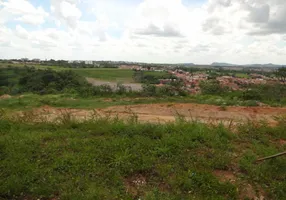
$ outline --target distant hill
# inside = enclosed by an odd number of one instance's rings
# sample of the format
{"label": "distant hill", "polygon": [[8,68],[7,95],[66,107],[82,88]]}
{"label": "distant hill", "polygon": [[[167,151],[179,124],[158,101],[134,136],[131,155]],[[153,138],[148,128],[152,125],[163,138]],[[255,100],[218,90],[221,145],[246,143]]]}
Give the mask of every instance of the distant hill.
{"label": "distant hill", "polygon": [[244,67],[242,66],[249,67],[264,67],[273,68],[271,67],[276,68],[284,66],[282,65],[278,65],[270,63],[266,64],[250,64],[242,65],[227,63],[226,63],[215,62],[210,65],[212,66],[228,67],[236,66],[240,66]]}
{"label": "distant hill", "polygon": [[236,66],[238,65],[227,63],[225,63],[215,62],[210,65],[212,66],[222,66],[220,67],[229,66]]}
{"label": "distant hill", "polygon": [[179,63],[175,65],[187,66],[185,67],[190,66],[194,66],[196,64],[192,63]]}
{"label": "distant hill", "polygon": [[247,65],[245,66],[254,67],[271,67],[269,68],[273,67],[273,68],[277,67],[281,67],[284,65],[277,65],[270,63],[266,64],[253,64]]}

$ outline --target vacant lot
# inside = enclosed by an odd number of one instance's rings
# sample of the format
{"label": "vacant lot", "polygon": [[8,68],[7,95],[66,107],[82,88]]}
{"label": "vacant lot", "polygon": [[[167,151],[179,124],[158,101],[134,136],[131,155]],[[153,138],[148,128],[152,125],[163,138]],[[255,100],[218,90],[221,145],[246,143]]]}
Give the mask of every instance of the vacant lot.
{"label": "vacant lot", "polygon": [[117,119],[99,118],[80,122],[72,120],[68,114],[58,115],[57,123],[43,121],[39,123],[40,116],[28,112],[22,117],[8,118],[0,114],[0,199],[21,199],[25,200],[48,199],[91,199],[105,200],[116,199],[133,200],[144,199],[148,200],[207,199],[284,199],[286,194],[286,158],[282,157],[258,163],[254,162],[258,158],[271,155],[284,151],[286,146],[285,121],[274,127],[270,127],[264,124],[250,123],[239,126],[235,132],[220,125],[214,125],[208,126],[195,122],[188,123],[181,120],[175,123],[157,124],[139,124],[133,116],[127,123]]}

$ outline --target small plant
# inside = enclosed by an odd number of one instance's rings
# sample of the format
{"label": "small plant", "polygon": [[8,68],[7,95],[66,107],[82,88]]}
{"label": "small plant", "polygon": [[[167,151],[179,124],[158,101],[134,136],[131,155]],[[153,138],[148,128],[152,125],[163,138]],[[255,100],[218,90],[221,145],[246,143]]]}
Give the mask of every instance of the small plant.
{"label": "small plant", "polygon": [[70,125],[76,122],[75,121],[75,120],[71,112],[67,110],[62,110],[59,116],[60,117],[57,117],[56,121],[57,121],[61,124],[66,125]]}
{"label": "small plant", "polygon": [[53,105],[52,101],[49,99],[45,99],[47,98],[39,100],[41,104],[46,105]]}
{"label": "small plant", "polygon": [[258,106],[258,102],[254,100],[249,100],[245,102],[245,106],[253,107],[254,106]]}
{"label": "small plant", "polygon": [[218,108],[222,111],[226,111],[227,109],[228,108],[224,105],[222,105]]}
{"label": "small plant", "polygon": [[0,108],[0,119],[3,119],[6,115],[6,111],[4,109]]}
{"label": "small plant", "polygon": [[128,122],[133,124],[134,122],[135,124],[138,123],[138,115],[134,112],[132,111],[130,107],[127,107],[126,111],[129,115]]}
{"label": "small plant", "polygon": [[18,103],[20,106],[24,106],[25,104],[22,98],[18,97]]}
{"label": "small plant", "polygon": [[183,114],[179,113],[176,109],[175,111],[175,116],[176,122],[180,123],[184,123],[187,122],[186,118]]}

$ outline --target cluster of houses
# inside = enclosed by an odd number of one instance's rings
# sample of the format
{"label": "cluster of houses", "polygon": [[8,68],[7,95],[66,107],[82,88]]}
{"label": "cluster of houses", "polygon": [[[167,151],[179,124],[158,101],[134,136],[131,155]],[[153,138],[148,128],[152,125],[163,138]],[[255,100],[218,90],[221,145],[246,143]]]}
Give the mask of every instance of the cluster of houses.
{"label": "cluster of houses", "polygon": [[233,90],[241,90],[241,87],[246,85],[257,84],[266,84],[267,82],[267,80],[260,78],[240,78],[229,76],[220,76],[222,77],[218,77],[217,79],[222,86],[226,86],[232,89]]}
{"label": "cluster of houses", "polygon": [[[261,84],[272,83],[277,82],[277,79],[264,76],[260,74],[256,74],[254,73],[249,75],[249,78],[242,78],[230,76],[220,76],[215,79],[222,85],[222,86],[231,88],[233,90],[242,90],[244,85],[245,86],[253,84]],[[209,79],[209,75],[207,73],[201,72],[193,73],[191,74],[182,70],[169,70],[168,72],[183,81],[184,85],[184,89],[188,91],[190,93],[195,94],[200,93],[200,83],[201,81],[205,81]],[[161,84],[160,85],[166,84],[174,80],[160,80]]]}

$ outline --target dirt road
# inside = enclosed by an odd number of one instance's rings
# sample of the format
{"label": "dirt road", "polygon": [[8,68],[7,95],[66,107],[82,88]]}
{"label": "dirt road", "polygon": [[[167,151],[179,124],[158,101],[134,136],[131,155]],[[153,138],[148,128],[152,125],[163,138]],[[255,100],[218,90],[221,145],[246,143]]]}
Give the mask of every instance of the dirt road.
{"label": "dirt road", "polygon": [[[141,105],[119,106],[110,107],[105,109],[97,109],[96,112],[101,115],[118,116],[124,119],[136,115],[140,121],[145,122],[164,122],[173,121],[179,116],[184,116],[188,120],[197,120],[210,123],[213,122],[220,122],[227,123],[231,122],[236,123],[245,121],[250,120],[265,120],[271,124],[276,124],[275,117],[277,116],[286,115],[286,108],[262,107],[227,107],[223,110],[221,107],[212,105],[194,104],[189,103],[187,104],[174,104],[171,103],[167,104],[149,104]],[[60,113],[64,113],[69,112],[74,117],[79,119],[86,118],[90,118],[95,112],[90,110],[74,109],[62,109],[44,106],[36,110],[36,112],[53,118],[57,117]]]}

